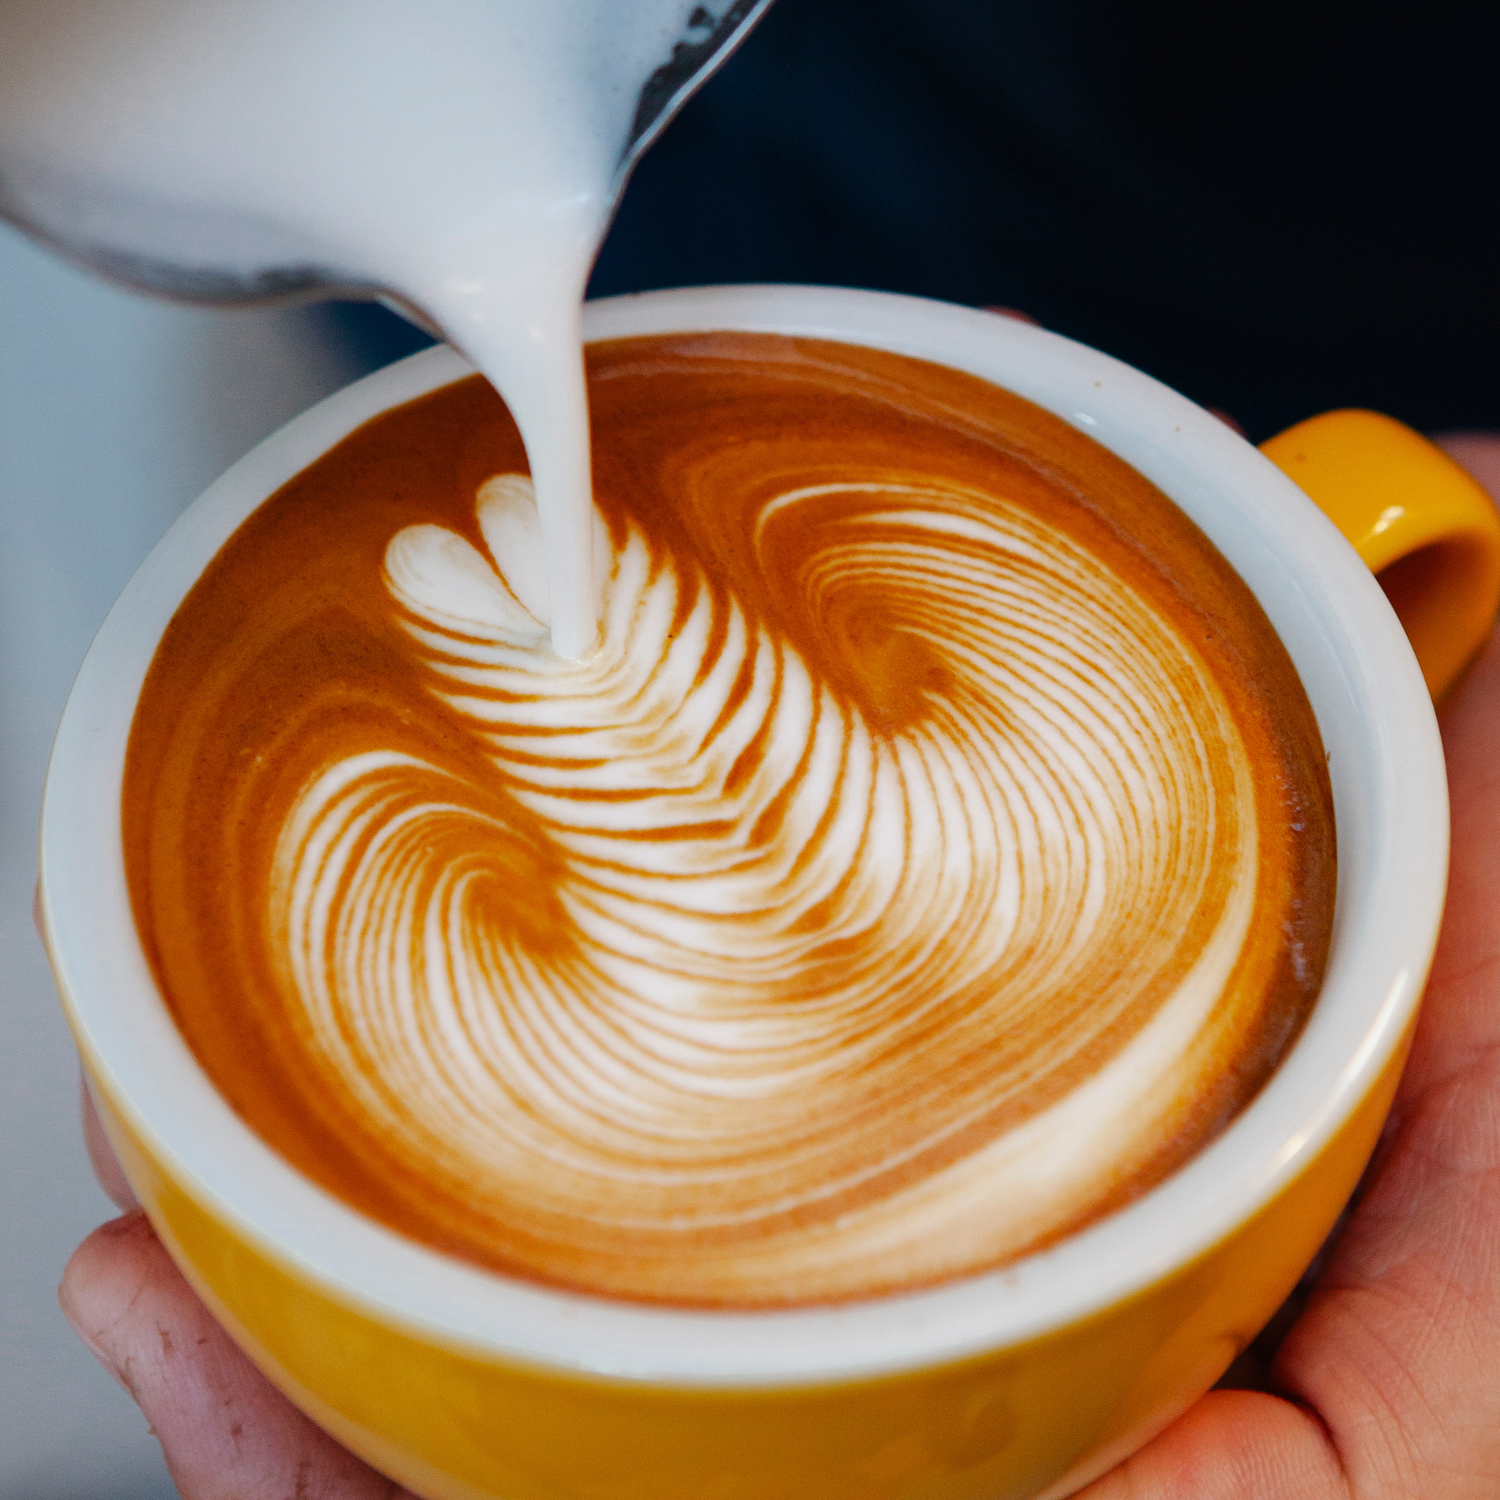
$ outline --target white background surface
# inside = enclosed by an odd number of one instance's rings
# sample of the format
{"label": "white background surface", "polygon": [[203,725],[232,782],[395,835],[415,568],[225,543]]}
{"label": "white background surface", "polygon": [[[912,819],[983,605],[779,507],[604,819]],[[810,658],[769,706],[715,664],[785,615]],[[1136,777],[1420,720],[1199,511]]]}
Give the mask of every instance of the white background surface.
{"label": "white background surface", "polygon": [[108,605],[168,523],[221,470],[283,421],[363,372],[359,357],[319,309],[213,312],[158,304],[100,284],[42,254],[0,225],[0,1500],[168,1500],[175,1494],[155,1442],[133,1404],[72,1336],[55,1304],[55,1286],[74,1244],[116,1211],[94,1184],[82,1149],[77,1110],[77,1066],[31,920],[37,814],[48,749],[72,677]]}

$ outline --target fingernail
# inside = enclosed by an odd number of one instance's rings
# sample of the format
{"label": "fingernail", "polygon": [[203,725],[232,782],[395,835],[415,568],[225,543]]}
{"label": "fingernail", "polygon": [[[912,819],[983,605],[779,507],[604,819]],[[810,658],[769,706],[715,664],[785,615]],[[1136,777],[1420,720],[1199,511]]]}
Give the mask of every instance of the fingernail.
{"label": "fingernail", "polygon": [[85,1316],[79,1307],[66,1276],[58,1289],[58,1302],[63,1315],[76,1335],[100,1363],[123,1387],[126,1383],[119,1366],[88,1326]]}

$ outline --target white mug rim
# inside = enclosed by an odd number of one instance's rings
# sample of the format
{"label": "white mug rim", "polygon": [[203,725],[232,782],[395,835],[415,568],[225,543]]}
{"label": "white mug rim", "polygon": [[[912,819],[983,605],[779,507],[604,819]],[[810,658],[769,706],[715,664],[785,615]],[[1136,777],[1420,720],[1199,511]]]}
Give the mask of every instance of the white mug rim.
{"label": "white mug rim", "polygon": [[118,807],[129,717],[160,632],[202,568],[249,512],[322,452],[373,415],[472,373],[458,353],[440,346],[383,369],[327,399],[265,440],[185,511],[120,596],[81,667],[57,734],[44,797],[41,855],[43,923],[64,1007],[99,1086],[185,1182],[243,1235],[344,1301],[455,1350],[552,1371],[678,1388],[771,1388],[850,1381],[940,1365],[1025,1343],[1127,1300],[1203,1255],[1292,1183],[1343,1125],[1400,1046],[1420,995],[1440,919],[1447,863],[1447,797],[1440,742],[1422,677],[1384,596],[1347,543],[1285,475],[1216,418],[1140,372],[1050,332],[988,313],[890,294],[817,287],[738,286],[645,293],[588,305],[587,340],[703,330],[763,331],[878,346],[990,378],[1058,413],[1145,472],[1207,531],[1258,595],[1302,674],[1329,748],[1339,827],[1340,873],[1334,948],[1323,993],[1303,1034],[1265,1089],[1217,1140],[1148,1195],[1056,1246],[1013,1265],[932,1288],[825,1307],[730,1313],[644,1306],[561,1291],[479,1270],[387,1231],[312,1184],[261,1142],[218,1095],[176,1031],[140,948],[125,887]]}

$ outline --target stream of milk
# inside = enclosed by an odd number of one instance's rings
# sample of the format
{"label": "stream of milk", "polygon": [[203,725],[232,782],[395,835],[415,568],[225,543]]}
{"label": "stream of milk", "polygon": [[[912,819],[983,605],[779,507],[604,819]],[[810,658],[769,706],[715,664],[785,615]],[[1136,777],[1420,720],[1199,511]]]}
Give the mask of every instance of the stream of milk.
{"label": "stream of milk", "polygon": [[151,284],[157,265],[196,277],[198,294],[229,299],[330,286],[393,293],[427,315],[497,386],[522,431],[535,481],[555,652],[577,660],[593,648],[597,630],[587,412],[579,331],[582,291],[621,182],[621,164],[642,88],[680,40],[701,38],[727,4],[677,0],[15,0],[0,0],[0,211],[137,283]]}

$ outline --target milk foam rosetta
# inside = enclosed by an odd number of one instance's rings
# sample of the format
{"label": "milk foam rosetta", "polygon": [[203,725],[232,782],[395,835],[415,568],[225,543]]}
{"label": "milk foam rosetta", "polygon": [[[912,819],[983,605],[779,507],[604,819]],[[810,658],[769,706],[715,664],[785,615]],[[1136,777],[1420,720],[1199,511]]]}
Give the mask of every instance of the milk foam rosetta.
{"label": "milk foam rosetta", "polygon": [[[525,475],[472,458],[439,517],[372,525],[345,582],[254,606],[254,538],[237,538],[173,625],[138,716],[131,777],[150,774],[158,818],[133,862],[138,909],[169,999],[201,1058],[242,1113],[305,1170],[401,1230],[486,1264],[606,1294],[685,1303],[759,1305],[850,1297],[938,1280],[1012,1259],[1133,1196],[1203,1142],[1258,1086],[1315,991],[1326,941],[1333,847],[1315,728],[1263,618],[1199,535],[1123,464],[1015,398],[884,355],[709,336],[667,348],[625,343],[594,358],[604,645],[583,663],[553,655],[535,506]],[[277,724],[224,743],[258,682],[298,670],[320,628],[344,642]],[[1077,493],[1089,464],[1149,540],[1122,539]],[[161,818],[228,858],[230,875],[187,871]],[[202,655],[227,596],[240,617],[232,661]],[[396,479],[357,434],[345,457],[369,489]],[[169,710],[173,661],[197,674],[198,714]],[[1239,611],[1209,619],[1182,580]],[[184,756],[208,785],[172,784]]]}

